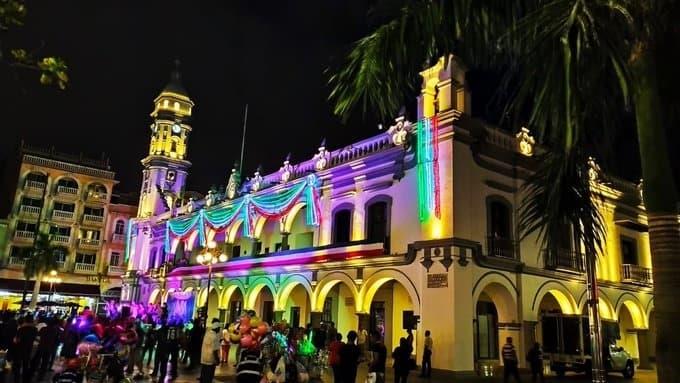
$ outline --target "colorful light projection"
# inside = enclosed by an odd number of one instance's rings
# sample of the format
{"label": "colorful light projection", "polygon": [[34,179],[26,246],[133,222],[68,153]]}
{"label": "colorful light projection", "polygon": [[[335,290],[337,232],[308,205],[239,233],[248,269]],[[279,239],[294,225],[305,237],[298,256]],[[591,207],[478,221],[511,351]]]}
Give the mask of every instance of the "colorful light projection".
{"label": "colorful light projection", "polygon": [[130,251],[132,235],[134,224],[134,220],[131,218],[128,222],[127,230],[126,234],[125,251],[125,263],[129,265],[130,265],[129,260],[130,255],[131,253]]}
{"label": "colorful light projection", "polygon": [[417,124],[417,159],[418,181],[419,211],[419,217],[421,222],[429,220],[433,215],[440,219],[440,192],[439,177],[438,154],[438,125],[436,117],[421,119]]}
{"label": "colorful light projection", "polygon": [[201,210],[190,216],[171,219],[166,222],[165,248],[166,253],[170,253],[170,239],[171,235],[185,239],[195,230],[198,230],[200,244],[205,246],[205,226],[207,225],[216,230],[224,228],[229,225],[239,216],[243,221],[243,235],[249,237],[254,235],[254,221],[259,216],[277,219],[282,217],[289,213],[299,201],[304,201],[307,207],[306,224],[315,226],[319,225],[321,215],[318,188],[318,178],[312,174],[300,180],[291,183],[281,188],[269,188],[253,194],[247,194],[237,199],[226,202],[216,206]]}

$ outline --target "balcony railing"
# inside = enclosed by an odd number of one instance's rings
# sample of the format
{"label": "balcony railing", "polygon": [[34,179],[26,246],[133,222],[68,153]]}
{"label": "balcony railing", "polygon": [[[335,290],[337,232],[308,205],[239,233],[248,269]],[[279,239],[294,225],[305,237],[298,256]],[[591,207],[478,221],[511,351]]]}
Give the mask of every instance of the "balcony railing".
{"label": "balcony railing", "polygon": [[68,211],[57,210],[53,210],[52,216],[53,220],[58,221],[72,222],[74,218],[74,212]]}
{"label": "balcony railing", "polygon": [[622,282],[629,283],[645,285],[652,285],[653,281],[651,269],[644,267],[632,264],[622,264]]}
{"label": "balcony railing", "polygon": [[126,271],[126,267],[124,266],[109,265],[108,268],[108,274],[118,275],[122,275]]}
{"label": "balcony railing", "polygon": [[583,255],[580,253],[566,249],[559,249],[555,251],[550,251],[544,250],[543,255],[545,262],[545,269],[557,270],[582,273],[584,272]]}
{"label": "balcony railing", "polygon": [[27,192],[33,192],[42,193],[46,187],[46,183],[38,181],[28,180],[25,183],[24,187]]}
{"label": "balcony railing", "polygon": [[511,259],[516,259],[516,254],[515,250],[516,246],[516,242],[511,239],[507,238],[500,238],[492,236],[487,237],[487,246],[488,256],[495,257]]}
{"label": "balcony railing", "polygon": [[57,263],[57,269],[61,271],[65,270],[65,261],[59,261],[55,262]]}
{"label": "balcony railing", "polygon": [[41,207],[24,205],[21,205],[19,211],[21,216],[23,217],[36,218],[40,215]]}
{"label": "balcony railing", "polygon": [[81,238],[79,242],[80,247],[85,248],[97,248],[101,245],[101,241],[99,239],[95,239]]}
{"label": "balcony railing", "polygon": [[104,217],[102,216],[88,214],[84,214],[83,217],[83,223],[96,224],[103,224],[104,220]]}
{"label": "balcony railing", "polygon": [[13,256],[9,257],[8,265],[11,266],[18,266],[22,267],[25,265],[26,259],[27,258],[19,257],[11,257]]}
{"label": "balcony railing", "polygon": [[95,270],[95,264],[85,263],[76,263],[75,266],[74,270],[75,272],[88,273],[93,273]]}
{"label": "balcony railing", "polygon": [[74,198],[77,197],[78,193],[78,189],[73,187],[63,186],[57,186],[57,194],[58,196],[62,196]]}
{"label": "balcony railing", "polygon": [[123,234],[115,234],[115,232],[112,236],[112,242],[117,243],[123,243],[125,240],[125,235]]}
{"label": "balcony railing", "polygon": [[55,243],[67,245],[70,243],[70,235],[53,235],[52,237],[52,241]]}
{"label": "balcony railing", "polygon": [[27,231],[17,230],[14,235],[14,239],[16,240],[25,241],[29,242],[33,240],[35,236],[35,233],[31,231]]}
{"label": "balcony railing", "polygon": [[88,191],[87,194],[86,198],[87,202],[102,203],[106,203],[107,201],[107,193],[92,191]]}

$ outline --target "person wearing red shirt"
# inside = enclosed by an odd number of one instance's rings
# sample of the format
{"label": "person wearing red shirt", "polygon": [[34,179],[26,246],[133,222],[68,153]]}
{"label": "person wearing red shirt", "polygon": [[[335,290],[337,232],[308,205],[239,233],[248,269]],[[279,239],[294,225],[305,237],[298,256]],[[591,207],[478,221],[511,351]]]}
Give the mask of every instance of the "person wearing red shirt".
{"label": "person wearing red shirt", "polygon": [[340,351],[344,344],[342,341],[342,334],[336,333],[335,339],[333,339],[329,345],[329,364],[333,371],[334,383],[341,383],[340,355]]}

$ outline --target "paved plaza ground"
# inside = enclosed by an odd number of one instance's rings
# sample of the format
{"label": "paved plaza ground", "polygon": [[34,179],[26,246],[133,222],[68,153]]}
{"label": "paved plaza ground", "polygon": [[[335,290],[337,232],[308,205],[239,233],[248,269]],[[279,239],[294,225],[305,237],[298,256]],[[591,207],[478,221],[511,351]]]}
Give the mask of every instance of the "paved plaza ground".
{"label": "paved plaza ground", "polygon": [[[503,382],[502,376],[498,377],[460,377],[452,378],[448,376],[438,375],[434,373],[432,379],[427,379],[419,378],[417,371],[408,378],[408,383],[440,383],[461,382],[459,383],[485,382],[490,383]],[[638,370],[633,380],[625,379],[619,374],[610,374],[608,377],[608,382],[613,383],[622,383],[626,382],[643,383],[657,383],[655,371],[649,370]],[[235,382],[234,373],[234,367],[224,365],[219,367],[216,372],[216,381],[221,382]],[[569,375],[561,379],[554,376],[546,378],[545,382],[565,382],[572,383],[581,382],[585,383],[590,382],[584,375]],[[196,383],[199,369],[192,373],[182,373],[180,368],[180,376],[173,382],[178,383]],[[367,373],[365,364],[359,368],[356,383],[363,383]],[[392,371],[388,369],[386,379],[386,383],[390,383],[394,382]],[[332,375],[326,373],[322,380],[325,383],[333,383]],[[531,377],[528,375],[522,375],[522,382],[531,383]]]}

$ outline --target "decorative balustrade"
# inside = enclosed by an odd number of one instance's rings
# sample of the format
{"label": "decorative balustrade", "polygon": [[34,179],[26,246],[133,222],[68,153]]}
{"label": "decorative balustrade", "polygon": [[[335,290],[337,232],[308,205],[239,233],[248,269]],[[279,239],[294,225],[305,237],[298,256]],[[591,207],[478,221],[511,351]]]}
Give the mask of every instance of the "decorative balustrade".
{"label": "decorative balustrade", "polygon": [[112,236],[112,242],[117,243],[124,243],[125,241],[125,235],[123,234],[115,234],[115,232]]}
{"label": "decorative balustrade", "polygon": [[104,217],[102,216],[88,214],[84,214],[83,217],[83,223],[96,224],[103,224],[104,220]]}
{"label": "decorative balustrade", "polygon": [[52,236],[52,241],[55,243],[59,244],[68,245],[70,242],[70,235],[56,235]]}
{"label": "decorative balustrade", "polygon": [[16,240],[25,241],[31,241],[35,238],[35,233],[31,231],[27,231],[17,230],[14,235],[14,239]]}
{"label": "decorative balustrade", "polygon": [[27,217],[31,217],[36,218],[40,215],[41,207],[24,205],[21,205],[19,211],[22,216]]}
{"label": "decorative balustrade", "polygon": [[652,270],[648,268],[632,264],[622,264],[622,282],[629,283],[645,285],[653,285]]}
{"label": "decorative balustrade", "polygon": [[57,186],[57,195],[64,196],[73,197],[77,197],[78,191],[78,189],[76,188],[64,186]]}
{"label": "decorative balustrade", "polygon": [[126,267],[125,266],[109,265],[108,268],[108,274],[118,275],[122,275],[126,271]]}
{"label": "decorative balustrade", "polygon": [[29,190],[42,192],[45,188],[47,183],[38,181],[31,180],[27,180],[24,185],[25,189]]}
{"label": "decorative balustrade", "polygon": [[72,222],[74,218],[74,212],[71,211],[53,210],[52,217],[53,220],[57,221],[61,221]]}
{"label": "decorative balustrade", "polygon": [[8,265],[11,266],[18,266],[22,267],[25,265],[26,259],[27,258],[19,257],[11,257],[13,256],[9,257]]}
{"label": "decorative balustrade", "polygon": [[95,264],[85,263],[76,263],[74,269],[75,272],[80,273],[94,273],[95,271]]}
{"label": "decorative balustrade", "polygon": [[97,248],[101,245],[101,241],[98,239],[80,238],[79,243],[80,247],[87,248]]}

